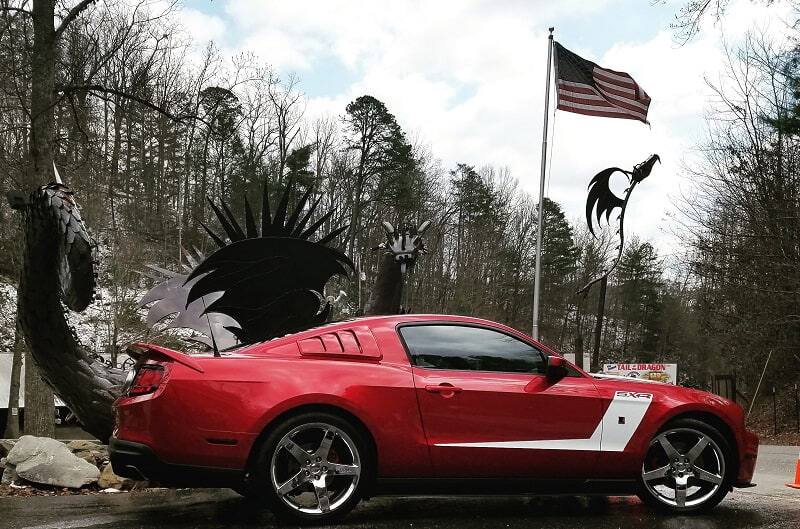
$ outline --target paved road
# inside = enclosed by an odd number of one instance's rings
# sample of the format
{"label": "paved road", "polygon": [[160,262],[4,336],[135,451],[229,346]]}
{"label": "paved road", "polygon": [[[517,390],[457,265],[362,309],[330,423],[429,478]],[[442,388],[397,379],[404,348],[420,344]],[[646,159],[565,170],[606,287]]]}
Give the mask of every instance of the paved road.
{"label": "paved road", "polygon": [[[363,503],[347,519],[343,526],[357,528],[451,528],[455,529],[500,528],[574,528],[589,525],[593,528],[734,529],[753,528],[800,529],[800,490],[787,489],[784,484],[793,472],[799,448],[762,446],[755,481],[760,484],[756,488],[734,491],[711,514],[692,517],[670,517],[653,513],[634,498],[536,497],[468,497],[378,498]],[[5,529],[128,529],[153,527],[183,529],[210,529],[267,528],[276,526],[271,513],[253,509],[234,493],[226,490],[170,490],[115,495],[19,498],[0,499],[0,528]]]}

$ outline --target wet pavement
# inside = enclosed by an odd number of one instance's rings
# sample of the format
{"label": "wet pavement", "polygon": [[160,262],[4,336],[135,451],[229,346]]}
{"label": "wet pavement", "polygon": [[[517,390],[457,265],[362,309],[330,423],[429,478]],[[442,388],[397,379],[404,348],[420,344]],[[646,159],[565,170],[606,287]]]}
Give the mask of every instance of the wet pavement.
{"label": "wet pavement", "polygon": [[[340,526],[358,528],[452,528],[456,529],[489,528],[569,528],[584,527],[617,529],[656,528],[674,529],[693,528],[705,529],[760,528],[800,529],[800,491],[783,486],[793,475],[799,448],[763,446],[760,452],[755,480],[760,486],[751,489],[735,490],[715,509],[705,516],[677,517],[658,514],[645,507],[635,498],[567,497],[382,497],[363,502]],[[0,498],[0,529],[53,529],[106,528],[123,529],[146,528],[207,529],[268,528],[277,525],[271,513],[253,507],[229,490],[162,490],[109,495],[19,498]]]}

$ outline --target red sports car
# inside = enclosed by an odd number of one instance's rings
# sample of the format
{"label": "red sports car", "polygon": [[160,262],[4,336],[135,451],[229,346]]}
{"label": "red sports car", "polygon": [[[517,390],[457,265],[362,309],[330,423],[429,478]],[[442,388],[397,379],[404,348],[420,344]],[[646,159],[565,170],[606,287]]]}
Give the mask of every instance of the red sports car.
{"label": "red sports car", "polygon": [[353,319],[221,353],[221,357],[189,355],[154,345],[139,345],[141,356],[116,407],[117,425],[109,447],[115,472],[124,476],[192,486],[227,486],[268,504],[280,518],[303,522],[323,522],[343,516],[363,498],[384,493],[578,493],[635,494],[652,506],[686,514],[715,506],[734,487],[751,486],[759,439],[745,428],[742,407],[716,395],[666,384],[585,373],[548,348],[512,328],[476,318],[434,315],[404,315]]}

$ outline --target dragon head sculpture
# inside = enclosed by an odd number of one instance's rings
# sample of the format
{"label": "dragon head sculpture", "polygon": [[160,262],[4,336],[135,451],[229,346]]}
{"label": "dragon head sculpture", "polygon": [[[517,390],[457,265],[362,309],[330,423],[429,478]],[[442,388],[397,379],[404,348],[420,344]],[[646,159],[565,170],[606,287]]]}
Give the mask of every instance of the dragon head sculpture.
{"label": "dragon head sculpture", "polygon": [[387,241],[377,247],[384,249],[389,254],[393,256],[394,260],[400,264],[401,272],[405,272],[409,268],[413,266],[419,255],[426,253],[426,248],[423,235],[431,225],[431,221],[427,220],[417,227],[399,226],[396,230],[391,223],[384,221],[382,225],[386,233]]}

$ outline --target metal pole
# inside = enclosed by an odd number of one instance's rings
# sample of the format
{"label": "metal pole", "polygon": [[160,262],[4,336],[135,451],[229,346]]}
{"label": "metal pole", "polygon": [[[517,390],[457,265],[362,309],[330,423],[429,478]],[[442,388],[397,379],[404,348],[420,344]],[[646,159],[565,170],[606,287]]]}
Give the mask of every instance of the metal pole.
{"label": "metal pole", "polygon": [[767,368],[769,362],[771,357],[772,350],[770,350],[767,358],[760,378],[758,382],[753,396],[751,400],[750,405],[746,417],[748,417],[752,411],[756,399]]}
{"label": "metal pole", "polygon": [[800,395],[798,395],[798,384],[795,384],[794,389],[795,410],[796,420],[796,432],[800,434]]}
{"label": "metal pole", "polygon": [[594,334],[594,344],[590,370],[595,373],[599,371],[599,356],[603,324],[606,294],[607,284],[607,275],[601,279],[600,286],[596,324]]}
{"label": "metal pole", "polygon": [[549,99],[553,42],[553,35],[554,27],[549,28],[546,82],[543,127],[540,182],[537,228],[537,236],[535,266],[533,310],[532,321],[532,336],[535,340],[539,340],[539,298],[540,288],[541,266],[542,233],[543,229],[543,203],[545,187],[547,143],[548,129]]}

